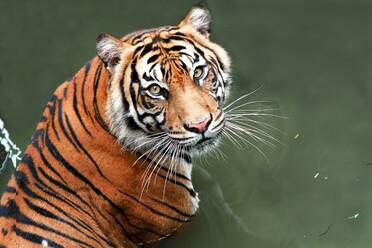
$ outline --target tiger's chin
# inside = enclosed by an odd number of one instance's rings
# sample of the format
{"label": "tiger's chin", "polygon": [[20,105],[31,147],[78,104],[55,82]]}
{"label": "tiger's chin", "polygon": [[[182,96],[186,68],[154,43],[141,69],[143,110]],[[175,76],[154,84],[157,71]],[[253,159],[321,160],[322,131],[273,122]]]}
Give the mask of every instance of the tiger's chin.
{"label": "tiger's chin", "polygon": [[218,136],[210,137],[204,137],[201,139],[195,144],[191,145],[187,145],[185,146],[188,151],[190,151],[191,155],[194,155],[199,156],[209,152],[217,147],[219,147],[218,146],[220,142],[220,134],[216,135]]}

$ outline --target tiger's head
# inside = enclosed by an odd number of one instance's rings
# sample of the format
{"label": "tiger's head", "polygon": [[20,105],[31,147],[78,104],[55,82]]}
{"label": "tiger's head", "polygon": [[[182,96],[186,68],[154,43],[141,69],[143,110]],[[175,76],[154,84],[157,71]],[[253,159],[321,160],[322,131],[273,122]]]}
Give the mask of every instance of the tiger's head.
{"label": "tiger's head", "polygon": [[108,34],[102,34],[97,39],[97,53],[110,73],[110,79],[108,91],[107,112],[111,131],[123,145],[135,150],[147,150],[151,148],[165,149],[173,146],[192,153],[200,153],[216,145],[225,123],[225,115],[222,107],[227,95],[230,81],[230,60],[226,51],[220,46],[210,40],[210,25],[211,19],[209,10],[203,6],[194,6],[178,25],[146,30],[132,33],[120,39]]}

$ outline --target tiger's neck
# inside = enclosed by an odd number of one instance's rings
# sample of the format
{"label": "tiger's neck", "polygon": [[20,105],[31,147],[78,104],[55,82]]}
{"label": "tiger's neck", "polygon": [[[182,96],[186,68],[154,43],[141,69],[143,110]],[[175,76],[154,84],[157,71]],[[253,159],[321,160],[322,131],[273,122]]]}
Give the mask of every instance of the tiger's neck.
{"label": "tiger's neck", "polygon": [[[49,102],[30,144],[26,149],[24,158],[9,185],[19,188],[26,183],[42,186],[34,191],[52,205],[69,211],[68,220],[72,222],[79,220],[74,226],[58,222],[58,227],[64,233],[75,238],[68,241],[76,245],[77,240],[86,240],[87,231],[94,239],[90,245],[97,247],[97,242],[105,247],[135,247],[139,244],[155,241],[168,236],[190,219],[198,208],[198,198],[191,181],[191,171],[192,165],[185,162],[176,166],[177,170],[170,176],[166,167],[155,171],[148,166],[151,161],[144,159],[138,161],[139,155],[135,154],[119,145],[114,136],[109,132],[105,118],[105,106],[109,74],[98,59],[94,59],[78,72],[72,80],[63,84],[58,88]],[[32,199],[24,189],[18,196],[19,212],[27,211],[27,206],[20,200],[26,198]],[[42,221],[53,227],[57,224],[39,212],[36,216]],[[73,227],[79,224],[86,228],[86,232],[79,232]],[[142,180],[152,172],[151,180],[144,185]],[[6,204],[7,198],[6,193],[2,200],[2,204]]]}

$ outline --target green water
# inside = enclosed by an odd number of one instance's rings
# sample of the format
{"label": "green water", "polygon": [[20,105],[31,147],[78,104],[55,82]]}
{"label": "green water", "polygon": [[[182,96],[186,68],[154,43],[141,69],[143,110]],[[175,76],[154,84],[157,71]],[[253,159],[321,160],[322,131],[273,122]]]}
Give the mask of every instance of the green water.
{"label": "green water", "polygon": [[[198,216],[180,233],[156,246],[178,248],[184,247],[323,248],[359,248],[370,247],[372,242],[372,166],[366,166],[372,159],[372,3],[357,1],[309,1],[299,0],[272,1],[246,0],[224,1],[210,0],[209,4],[213,15],[212,38],[228,50],[233,60],[233,72],[234,84],[231,99],[264,85],[250,100],[271,100],[278,108],[278,113],[289,118],[268,120],[287,134],[273,133],[284,143],[275,149],[260,146],[270,159],[268,163],[254,148],[238,149],[226,142],[221,148],[227,157],[225,162],[212,155],[202,162],[197,162],[194,177],[194,182],[200,194],[201,204]],[[104,31],[120,36],[133,30],[177,23],[193,3],[189,1],[53,1],[22,1],[0,0],[0,113],[14,141],[23,149],[27,144],[46,102],[59,83],[73,75],[95,52],[95,36]],[[0,179],[2,186],[8,179],[10,169]]]}

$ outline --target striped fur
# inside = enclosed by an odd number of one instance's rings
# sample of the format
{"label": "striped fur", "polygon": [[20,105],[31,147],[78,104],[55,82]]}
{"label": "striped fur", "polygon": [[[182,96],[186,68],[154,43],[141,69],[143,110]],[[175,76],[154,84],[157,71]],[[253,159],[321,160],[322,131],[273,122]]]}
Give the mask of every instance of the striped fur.
{"label": "striped fur", "polygon": [[[191,156],[215,145],[224,123],[224,115],[221,107],[226,97],[229,78],[229,58],[223,49],[209,40],[209,11],[203,7],[194,7],[179,25],[136,32],[128,35],[120,40],[108,35],[100,35],[97,44],[97,56],[85,65],[72,79],[61,84],[50,99],[23,158],[3,194],[0,209],[0,247],[136,247],[167,237],[192,218],[198,207],[198,198],[191,181]],[[168,153],[160,147],[145,155],[155,145],[150,139],[162,132],[170,142],[169,149],[174,143],[179,148],[178,152]],[[193,125],[205,117],[210,118],[205,131],[201,133]],[[145,190],[142,181],[149,169],[156,170]],[[148,92],[152,83],[157,85],[153,91],[158,93]],[[203,75],[196,79],[193,73]]]}

